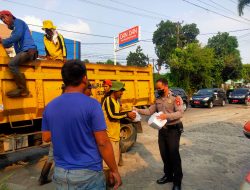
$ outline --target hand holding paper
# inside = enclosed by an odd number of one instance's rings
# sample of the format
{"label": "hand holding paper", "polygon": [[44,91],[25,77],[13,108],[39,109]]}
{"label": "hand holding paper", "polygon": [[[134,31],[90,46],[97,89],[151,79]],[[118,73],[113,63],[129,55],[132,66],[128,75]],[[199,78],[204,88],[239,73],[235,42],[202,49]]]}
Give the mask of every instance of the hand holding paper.
{"label": "hand holding paper", "polygon": [[[155,113],[149,118],[148,123],[150,127],[160,130],[166,123],[168,121],[165,119],[163,119],[164,120],[157,118],[160,117],[160,116],[163,118],[164,116],[165,115],[166,117],[165,113],[164,115],[163,112],[158,112],[160,113]],[[163,115],[163,116],[161,116],[161,115]]]}

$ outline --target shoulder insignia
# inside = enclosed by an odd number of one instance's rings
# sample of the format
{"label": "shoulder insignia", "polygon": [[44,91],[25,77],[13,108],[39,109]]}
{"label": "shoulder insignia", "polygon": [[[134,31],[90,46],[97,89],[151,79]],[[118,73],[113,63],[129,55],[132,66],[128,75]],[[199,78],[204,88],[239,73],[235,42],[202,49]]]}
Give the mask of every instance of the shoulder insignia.
{"label": "shoulder insignia", "polygon": [[181,100],[179,96],[178,95],[175,99],[175,102],[177,106],[180,106],[181,102]]}

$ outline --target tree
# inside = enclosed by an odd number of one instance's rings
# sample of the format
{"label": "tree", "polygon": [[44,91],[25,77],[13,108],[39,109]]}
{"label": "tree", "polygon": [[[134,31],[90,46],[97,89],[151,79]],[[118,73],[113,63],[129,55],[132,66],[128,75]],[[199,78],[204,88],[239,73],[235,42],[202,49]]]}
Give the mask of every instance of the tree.
{"label": "tree", "polygon": [[162,21],[157,25],[157,30],[154,32],[153,37],[153,42],[156,46],[155,49],[157,57],[158,55],[159,60],[165,60],[161,62],[167,64],[169,63],[169,59],[174,50],[178,47],[181,48],[185,47],[188,43],[198,42],[196,38],[199,33],[199,29],[197,28],[196,24],[188,24],[183,26],[179,23],[175,23],[168,20],[166,22]]}
{"label": "tree", "polygon": [[107,64],[114,65],[114,61],[110,59],[108,59],[105,64]]}
{"label": "tree", "polygon": [[237,49],[238,47],[238,42],[236,37],[228,35],[230,34],[226,32],[223,33],[219,33],[208,40],[208,42],[207,47],[215,49],[214,50],[216,59],[217,59],[218,66],[217,70],[221,70],[221,75],[222,79],[224,82],[230,79],[237,79],[241,78],[242,71],[242,64],[239,50]]}
{"label": "tree", "polygon": [[215,62],[214,53],[213,49],[207,47],[203,48],[197,43],[192,43],[187,45],[185,49],[176,48],[173,53],[170,60],[170,72],[171,70],[170,79],[174,85],[180,87],[184,88],[189,94],[201,88],[212,87],[213,83],[212,72]]}
{"label": "tree", "polygon": [[245,83],[250,83],[250,64],[243,64],[242,76],[244,80]]}
{"label": "tree", "polygon": [[83,62],[84,63],[90,63],[88,59],[84,59]]}
{"label": "tree", "polygon": [[250,0],[238,0],[238,11],[240,16],[244,14],[243,11],[244,8],[249,4],[250,4]]}
{"label": "tree", "polygon": [[148,63],[149,59],[142,51],[142,49],[139,45],[136,49],[136,52],[130,52],[126,59],[127,61],[127,65],[130,66],[134,66],[145,67]]}

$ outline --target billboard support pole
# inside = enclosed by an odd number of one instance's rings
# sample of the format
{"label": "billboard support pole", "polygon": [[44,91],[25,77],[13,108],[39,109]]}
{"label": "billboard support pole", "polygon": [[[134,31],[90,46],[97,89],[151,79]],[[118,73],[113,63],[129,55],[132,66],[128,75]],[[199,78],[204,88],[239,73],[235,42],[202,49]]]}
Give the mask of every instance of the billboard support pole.
{"label": "billboard support pole", "polygon": [[116,37],[114,37],[114,65],[118,64],[115,62],[117,62],[116,51]]}

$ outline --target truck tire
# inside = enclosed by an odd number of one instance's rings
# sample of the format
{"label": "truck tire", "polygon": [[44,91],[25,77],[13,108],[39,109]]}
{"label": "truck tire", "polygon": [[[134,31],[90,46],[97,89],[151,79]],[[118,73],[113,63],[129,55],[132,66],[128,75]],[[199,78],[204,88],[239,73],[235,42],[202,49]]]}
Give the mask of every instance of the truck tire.
{"label": "truck tire", "polygon": [[128,151],[133,146],[136,141],[137,137],[137,131],[135,127],[134,128],[133,124],[129,123],[127,124],[121,124],[120,135],[121,139],[120,140],[120,148],[122,153],[124,153]]}

